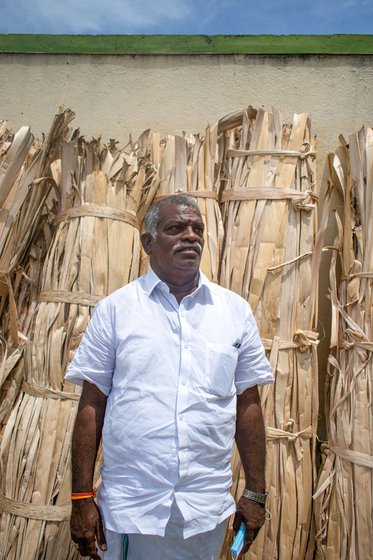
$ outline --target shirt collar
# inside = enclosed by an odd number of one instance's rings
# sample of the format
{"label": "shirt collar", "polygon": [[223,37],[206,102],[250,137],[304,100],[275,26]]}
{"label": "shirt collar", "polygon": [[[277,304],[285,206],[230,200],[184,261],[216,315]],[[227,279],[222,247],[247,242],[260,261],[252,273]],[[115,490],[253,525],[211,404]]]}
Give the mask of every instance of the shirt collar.
{"label": "shirt collar", "polygon": [[[149,297],[157,286],[169,293],[169,289],[166,283],[162,281],[150,267],[148,271],[143,278],[145,290]],[[193,293],[195,293],[201,289],[201,287],[205,287],[209,292],[213,288],[214,284],[208,280],[208,279],[201,270],[199,274],[199,279],[198,286]]]}

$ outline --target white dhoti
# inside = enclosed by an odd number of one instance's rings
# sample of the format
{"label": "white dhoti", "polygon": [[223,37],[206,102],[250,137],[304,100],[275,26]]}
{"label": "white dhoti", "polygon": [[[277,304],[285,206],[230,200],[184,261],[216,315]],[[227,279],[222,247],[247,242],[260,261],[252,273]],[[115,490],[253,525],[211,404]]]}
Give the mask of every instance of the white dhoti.
{"label": "white dhoti", "polygon": [[192,536],[184,540],[183,536],[184,520],[180,510],[174,500],[171,510],[171,515],[166,527],[165,536],[137,534],[129,534],[127,543],[124,535],[106,530],[106,535],[108,550],[99,554],[103,560],[218,560],[224,538],[227,523],[227,519],[212,530]]}

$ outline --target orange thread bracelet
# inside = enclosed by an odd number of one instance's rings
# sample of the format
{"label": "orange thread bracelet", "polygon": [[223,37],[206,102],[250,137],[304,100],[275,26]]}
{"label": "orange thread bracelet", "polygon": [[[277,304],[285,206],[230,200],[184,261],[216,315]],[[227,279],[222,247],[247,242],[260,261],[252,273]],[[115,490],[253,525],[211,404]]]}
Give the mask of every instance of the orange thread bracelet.
{"label": "orange thread bracelet", "polygon": [[95,496],[96,494],[96,488],[94,487],[92,491],[92,492],[71,493],[71,500],[77,500],[90,498]]}

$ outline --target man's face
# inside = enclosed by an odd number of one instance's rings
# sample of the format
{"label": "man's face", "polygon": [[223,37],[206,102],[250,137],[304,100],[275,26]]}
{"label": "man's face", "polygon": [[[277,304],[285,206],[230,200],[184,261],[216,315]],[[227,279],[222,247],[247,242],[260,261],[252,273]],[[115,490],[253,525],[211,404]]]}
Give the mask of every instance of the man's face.
{"label": "man's face", "polygon": [[143,234],[142,239],[143,245],[146,252],[150,258],[150,264],[152,268],[160,278],[166,281],[169,274],[173,275],[178,272],[196,272],[199,268],[202,250],[204,243],[203,235],[204,231],[204,225],[199,210],[192,207],[180,205],[166,205],[160,208],[159,219],[156,239],[152,239],[149,234]]}

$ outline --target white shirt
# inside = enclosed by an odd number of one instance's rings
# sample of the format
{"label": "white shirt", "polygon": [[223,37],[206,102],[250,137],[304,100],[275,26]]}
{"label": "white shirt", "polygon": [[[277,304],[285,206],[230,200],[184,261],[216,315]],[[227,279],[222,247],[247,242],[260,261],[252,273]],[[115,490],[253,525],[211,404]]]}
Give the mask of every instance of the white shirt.
{"label": "white shirt", "polygon": [[247,302],[238,295],[210,282],[201,272],[198,289],[178,303],[167,287],[151,269],[147,274],[113,293],[98,304],[81,343],[67,372],[66,379],[78,384],[86,380],[94,384],[108,397],[102,437],[104,460],[99,498],[99,503],[107,528],[118,533],[143,533],[163,536],[170,512],[174,497],[185,519],[184,537],[210,530],[236,510],[231,493],[231,457],[236,415],[236,396],[251,386],[272,383],[273,377],[260,340],[253,315]]}

